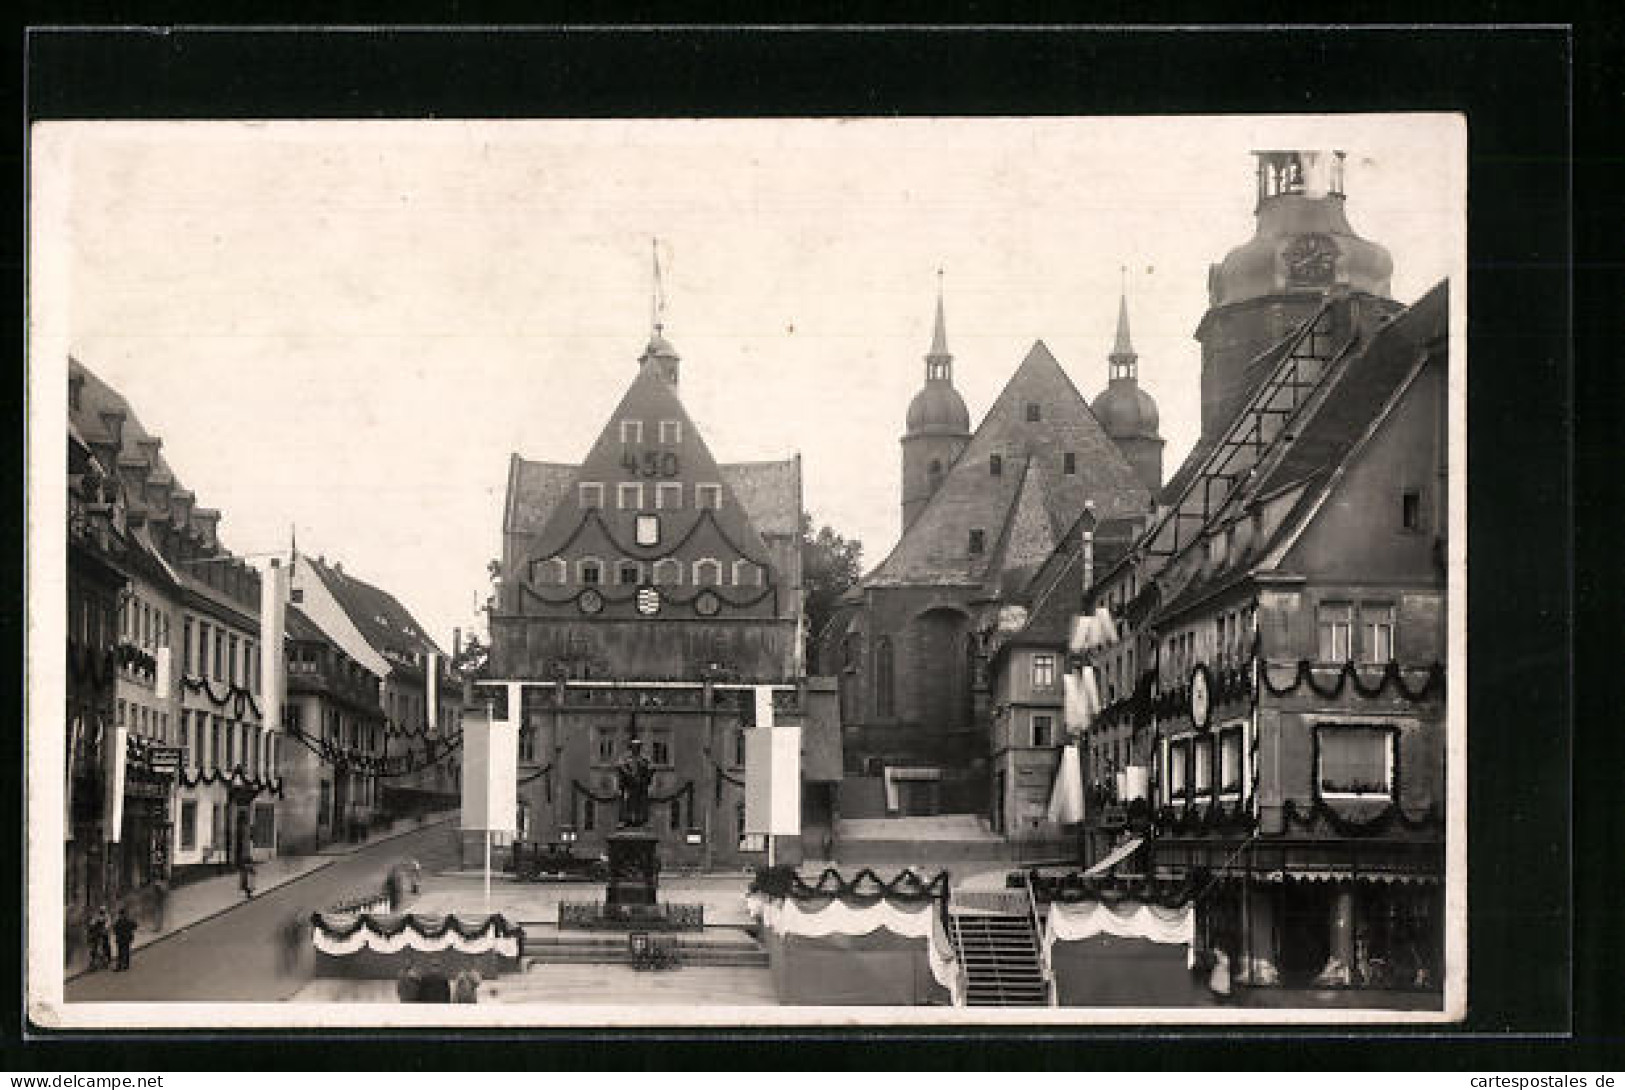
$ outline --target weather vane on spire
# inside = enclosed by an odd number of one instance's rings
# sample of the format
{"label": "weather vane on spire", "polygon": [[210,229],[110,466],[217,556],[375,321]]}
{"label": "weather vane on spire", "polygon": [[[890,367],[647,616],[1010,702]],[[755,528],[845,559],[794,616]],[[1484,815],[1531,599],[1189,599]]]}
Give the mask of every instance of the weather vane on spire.
{"label": "weather vane on spire", "polygon": [[663,319],[665,302],[658,248],[658,238],[651,238],[653,265],[652,304],[651,323],[653,332],[657,335],[663,331]]}

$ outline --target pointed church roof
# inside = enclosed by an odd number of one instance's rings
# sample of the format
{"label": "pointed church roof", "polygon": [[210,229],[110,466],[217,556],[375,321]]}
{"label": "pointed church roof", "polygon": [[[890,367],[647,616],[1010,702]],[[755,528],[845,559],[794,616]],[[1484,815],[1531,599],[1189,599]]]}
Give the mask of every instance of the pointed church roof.
{"label": "pointed church roof", "polygon": [[1131,342],[1128,313],[1126,303],[1126,294],[1120,296],[1120,303],[1115,340],[1111,355],[1115,357],[1129,358],[1136,355]]}
{"label": "pointed church roof", "polygon": [[[1023,484],[1022,461],[1043,466],[1033,485],[1056,538],[1072,525],[1090,499],[1103,519],[1141,513],[1148,507],[1150,496],[1075,386],[1041,340],[1033,345],[922,512],[906,529],[889,556],[864,580],[869,585],[947,584],[960,585],[984,583],[994,560],[994,544],[1010,538],[1009,523],[1017,512]],[[980,530],[987,548],[981,556],[969,552],[970,530]],[[1005,461],[1004,472],[996,477],[990,473],[990,457],[996,453]],[[1074,453],[1076,473],[1064,473],[1064,455]],[[1028,405],[1037,405],[1039,420],[1028,420]]]}
{"label": "pointed church roof", "polygon": [[1052,523],[1047,503],[1045,472],[1041,461],[1029,458],[1022,465],[1017,495],[986,576],[987,590],[996,594],[1014,593],[1020,590],[1056,549],[1060,537]]}
{"label": "pointed church roof", "polygon": [[933,337],[929,355],[937,357],[949,356],[945,327],[944,300],[939,284],[939,291],[936,306]]}

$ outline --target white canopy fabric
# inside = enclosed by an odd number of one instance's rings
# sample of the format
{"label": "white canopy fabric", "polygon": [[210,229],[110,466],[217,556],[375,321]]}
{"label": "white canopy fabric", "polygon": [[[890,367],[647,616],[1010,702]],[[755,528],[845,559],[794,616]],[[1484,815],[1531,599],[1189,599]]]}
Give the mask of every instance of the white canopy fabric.
{"label": "white canopy fabric", "polygon": [[1098,877],[1106,874],[1114,867],[1125,860],[1144,843],[1144,838],[1131,838],[1091,866],[1084,872],[1083,877]]}
{"label": "white canopy fabric", "polygon": [[1080,614],[1073,617],[1069,638],[1068,648],[1070,653],[1078,654],[1096,647],[1108,646],[1118,642],[1119,634],[1110,612],[1105,606],[1096,609],[1093,614]]}
{"label": "white canopy fabric", "polygon": [[1051,822],[1066,824],[1078,823],[1084,819],[1083,778],[1078,744],[1067,744],[1062,750],[1060,762],[1052,789],[1047,816]]}
{"label": "white canopy fabric", "polygon": [[747,899],[752,916],[758,916],[765,927],[781,935],[814,938],[834,936],[864,936],[883,929],[905,938],[923,938],[927,941],[928,958],[933,978],[951,994],[955,1006],[963,1005],[961,976],[956,967],[957,958],[946,934],[939,924],[935,902],[927,902],[918,907],[905,907],[884,899],[866,906],[854,906],[832,899],[825,907],[815,910],[804,909],[797,901],[780,898],[764,898],[754,895]]}
{"label": "white canopy fabric", "polygon": [[1112,908],[1101,902],[1070,904],[1056,902],[1050,905],[1043,937],[1045,956],[1049,958],[1054,942],[1081,941],[1101,935],[1125,938],[1143,939],[1162,944],[1191,944],[1194,939],[1194,906],[1189,904],[1179,909],[1167,909],[1143,903]]}
{"label": "white canopy fabric", "polygon": [[394,937],[383,937],[362,926],[346,939],[331,938],[319,928],[313,930],[313,948],[322,953],[335,956],[351,955],[363,949],[379,953],[397,953],[405,949],[425,953],[443,952],[449,950],[466,954],[482,954],[494,952],[504,957],[515,958],[519,956],[519,939],[514,935],[499,937],[489,933],[469,940],[449,928],[437,938],[428,938],[407,927]]}
{"label": "white canopy fabric", "polygon": [[1081,736],[1093,722],[1101,707],[1098,689],[1092,666],[1085,665],[1078,674],[1066,673],[1063,677],[1063,720],[1068,733],[1075,736]]}

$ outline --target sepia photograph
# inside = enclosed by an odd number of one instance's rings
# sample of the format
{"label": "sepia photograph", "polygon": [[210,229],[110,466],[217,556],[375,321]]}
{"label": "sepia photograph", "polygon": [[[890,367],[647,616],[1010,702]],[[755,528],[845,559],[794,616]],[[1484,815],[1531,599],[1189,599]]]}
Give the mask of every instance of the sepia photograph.
{"label": "sepia photograph", "polygon": [[1450,1024],[1466,1015],[1466,119],[1450,113],[1288,115],[469,120],[89,120],[38,122],[29,134],[27,1012],[44,1028]]}

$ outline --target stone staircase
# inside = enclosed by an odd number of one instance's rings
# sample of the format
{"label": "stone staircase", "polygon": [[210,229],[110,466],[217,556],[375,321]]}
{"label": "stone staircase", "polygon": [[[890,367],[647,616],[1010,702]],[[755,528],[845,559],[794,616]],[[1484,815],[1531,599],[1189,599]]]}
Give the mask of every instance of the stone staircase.
{"label": "stone staircase", "polygon": [[[527,967],[533,964],[632,964],[628,932],[561,930],[552,922],[528,921],[522,924],[525,934],[521,947],[521,960]],[[766,968],[770,962],[766,950],[744,928],[721,926],[694,932],[650,932],[651,936],[671,944],[683,966]]]}
{"label": "stone staircase", "polygon": [[1050,991],[1044,973],[1037,937],[1024,895],[1000,892],[955,893],[955,903],[950,906],[952,938],[966,973],[966,1005],[976,1007],[1042,1007],[1050,1005]]}

